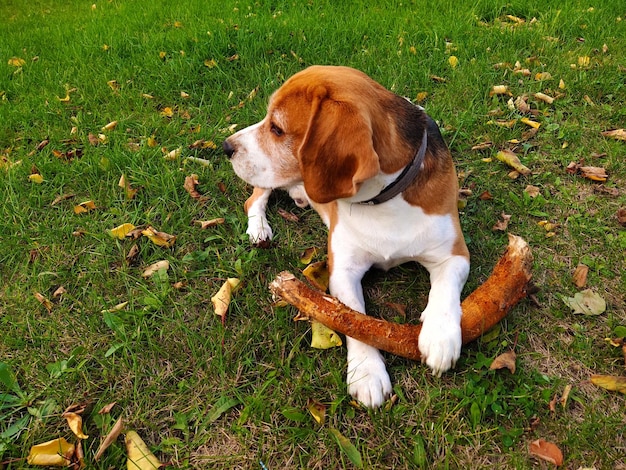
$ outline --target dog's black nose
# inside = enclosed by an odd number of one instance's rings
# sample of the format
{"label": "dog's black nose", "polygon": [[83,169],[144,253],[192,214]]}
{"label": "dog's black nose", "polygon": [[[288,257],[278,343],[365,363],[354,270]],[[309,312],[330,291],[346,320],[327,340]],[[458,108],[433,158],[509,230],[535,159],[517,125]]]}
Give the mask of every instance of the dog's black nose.
{"label": "dog's black nose", "polygon": [[223,143],[223,149],[226,155],[230,158],[232,157],[235,151],[235,149],[233,145],[227,140],[226,139]]}

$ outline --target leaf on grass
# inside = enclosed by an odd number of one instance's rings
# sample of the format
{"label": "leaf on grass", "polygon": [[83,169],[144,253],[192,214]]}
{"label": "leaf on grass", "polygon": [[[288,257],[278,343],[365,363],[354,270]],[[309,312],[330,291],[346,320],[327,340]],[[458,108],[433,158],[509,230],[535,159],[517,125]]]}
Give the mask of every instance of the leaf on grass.
{"label": "leaf on grass", "polygon": [[548,72],[539,72],[541,73],[537,73],[534,78],[535,78],[536,81],[543,81],[550,80],[552,79],[552,75]]}
{"label": "leaf on grass", "polygon": [[70,193],[68,194],[63,194],[56,197],[51,204],[51,206],[54,206],[61,202],[71,198],[75,197],[75,195]]}
{"label": "leaf on grass", "polygon": [[602,134],[603,136],[615,139],[620,140],[626,141],[626,129],[622,128],[618,129],[616,129],[607,131],[603,131]]}
{"label": "leaf on grass", "polygon": [[32,182],[38,184],[42,184],[44,180],[43,176],[39,173],[31,173],[28,178]]}
{"label": "leaf on grass", "polygon": [[555,98],[540,92],[534,94],[534,97],[548,104],[552,104],[554,102]]}
{"label": "leaf on grass", "polygon": [[591,382],[596,385],[610,391],[616,391],[626,395],[626,377],[615,376],[599,375],[591,375]]}
{"label": "leaf on grass", "polygon": [[543,439],[538,439],[531,442],[529,446],[529,452],[531,455],[543,460],[547,461],[557,466],[563,465],[563,455],[560,449],[554,444]]}
{"label": "leaf on grass", "polygon": [[499,220],[492,228],[492,230],[497,231],[506,231],[508,227],[509,222],[511,218],[511,215],[506,214],[502,211],[501,216],[502,220]]}
{"label": "leaf on grass", "polygon": [[278,214],[284,219],[291,222],[299,222],[299,217],[296,215],[281,208],[278,209]]}
{"label": "leaf on grass", "polygon": [[497,356],[494,360],[490,366],[490,370],[497,370],[505,368],[509,370],[514,375],[516,368],[516,353],[512,350],[510,350]]}
{"label": "leaf on grass", "polygon": [[489,93],[490,96],[499,95],[505,95],[512,96],[512,94],[510,91],[508,86],[504,85],[496,85],[494,86],[493,86]]}
{"label": "leaf on grass", "polygon": [[619,208],[617,212],[617,218],[620,225],[625,226],[626,226],[626,208]]}
{"label": "leaf on grass", "polygon": [[128,456],[127,465],[127,470],[152,470],[160,467],[163,465],[153,454],[138,434],[134,431],[129,431],[126,435],[125,442]]}
{"label": "leaf on grass", "polygon": [[144,230],[141,233],[152,241],[155,245],[162,247],[169,248],[173,246],[175,242],[177,237],[160,231],[155,230],[153,227],[149,226]]}
{"label": "leaf on grass", "polygon": [[457,57],[453,55],[449,57],[448,62],[449,64],[453,69],[457,67],[459,63],[459,61]]}
{"label": "leaf on grass", "polygon": [[582,288],[586,285],[587,281],[587,277],[589,269],[585,264],[579,264],[576,268],[573,274],[573,282],[578,288]]}
{"label": "leaf on grass", "polygon": [[311,247],[306,249],[301,253],[300,258],[300,262],[305,265],[309,265],[317,254],[318,250],[317,247]]}
{"label": "leaf on grass", "polygon": [[82,418],[79,413],[71,412],[65,412],[62,416],[66,418],[68,425],[77,438],[82,439],[86,439],[89,437],[83,433],[82,424]]}
{"label": "leaf on grass", "polygon": [[8,60],[8,65],[15,67],[21,67],[25,65],[26,63],[26,61],[24,59],[16,57],[13,57]]}
{"label": "leaf on grass", "polygon": [[151,277],[153,275],[157,272],[161,270],[165,271],[169,270],[170,264],[168,260],[162,260],[154,263],[150,265],[146,268],[142,274],[142,277],[145,278]]}
{"label": "leaf on grass", "polygon": [[132,200],[135,196],[138,190],[131,187],[130,183],[127,179],[124,173],[122,173],[119,180],[118,185],[120,187],[124,189],[126,198],[128,200]]}
{"label": "leaf on grass", "polygon": [[69,443],[63,438],[59,438],[43,443],[32,446],[27,457],[27,462],[29,465],[44,466],[69,466],[76,447]]}
{"label": "leaf on grass", "polygon": [[307,405],[307,409],[314,419],[319,425],[323,425],[325,421],[326,406],[318,401],[313,399],[308,399]]}
{"label": "leaf on grass", "polygon": [[98,412],[98,414],[109,414],[112,409],[116,404],[118,402],[112,402],[102,407]]}
{"label": "leaf on grass", "polygon": [[81,203],[75,206],[74,206],[73,210],[76,215],[86,213],[97,208],[93,200],[89,200]]}
{"label": "leaf on grass", "polygon": [[520,119],[521,122],[535,129],[538,129],[541,125],[540,123],[529,119],[524,117]]}
{"label": "leaf on grass", "polygon": [[202,230],[212,227],[226,223],[224,218],[215,218],[207,221],[194,221],[195,225],[199,226]]}
{"label": "leaf on grass", "polygon": [[166,149],[164,152],[164,160],[168,161],[172,161],[176,160],[181,154],[182,152],[182,147],[178,148],[168,152]]}
{"label": "leaf on grass", "polygon": [[104,439],[100,445],[94,457],[94,461],[98,461],[111,444],[116,441],[119,436],[122,432],[124,428],[124,422],[121,416],[116,422],[111,430]]}
{"label": "leaf on grass", "polygon": [[118,123],[118,121],[114,121],[116,120],[109,122],[109,123],[102,127],[102,131],[109,131],[113,130],[117,127]]}
{"label": "leaf on grass", "polygon": [[218,419],[225,413],[232,408],[242,403],[236,398],[231,398],[224,396],[217,400],[207,417],[207,423],[213,423]]}
{"label": "leaf on grass", "polygon": [[337,430],[333,428],[330,428],[329,431],[336,440],[340,448],[346,455],[355,467],[360,469],[363,468],[363,464],[361,455],[357,448],[351,443],[349,439],[344,436]]}
{"label": "leaf on grass", "polygon": [[608,179],[608,175],[605,169],[601,167],[589,166],[578,166],[577,170],[583,177],[589,179],[593,181],[604,182]]}
{"label": "leaf on grass", "polygon": [[192,175],[185,177],[185,179],[183,187],[193,199],[201,199],[202,195],[198,192],[196,188],[199,184],[198,175],[194,174],[190,174]]}
{"label": "leaf on grass", "polygon": [[527,167],[523,165],[515,153],[510,150],[507,149],[497,152],[496,157],[499,160],[505,163],[514,169],[521,174],[526,176],[531,174],[531,170]]}
{"label": "leaf on grass", "polygon": [[311,347],[317,349],[328,349],[334,347],[342,346],[342,341],[338,334],[329,328],[316,321],[312,321],[311,324],[312,332]]}
{"label": "leaf on grass", "polygon": [[110,230],[109,232],[112,237],[117,238],[121,240],[125,238],[130,232],[136,228],[133,224],[128,223],[124,223]]}
{"label": "leaf on grass", "polygon": [[231,300],[232,293],[239,285],[241,281],[237,278],[228,278],[223,284],[219,290],[211,299],[214,309],[214,313],[222,318],[223,323]]}
{"label": "leaf on grass", "polygon": [[40,293],[35,291],[34,295],[37,301],[38,301],[45,307],[48,312],[52,311],[53,306],[52,302]]}
{"label": "leaf on grass", "polygon": [[534,198],[535,198],[540,195],[540,188],[536,186],[531,185],[527,185],[524,191],[529,197]]}
{"label": "leaf on grass", "polygon": [[582,314],[590,316],[596,316],[602,314],[606,309],[606,302],[601,296],[590,289],[585,290],[575,294],[574,297],[562,297],[563,301],[572,309],[574,314]]}
{"label": "leaf on grass", "polygon": [[327,263],[326,261],[321,261],[309,264],[303,271],[303,275],[310,281],[312,285],[323,292],[327,291],[329,284],[329,273]]}

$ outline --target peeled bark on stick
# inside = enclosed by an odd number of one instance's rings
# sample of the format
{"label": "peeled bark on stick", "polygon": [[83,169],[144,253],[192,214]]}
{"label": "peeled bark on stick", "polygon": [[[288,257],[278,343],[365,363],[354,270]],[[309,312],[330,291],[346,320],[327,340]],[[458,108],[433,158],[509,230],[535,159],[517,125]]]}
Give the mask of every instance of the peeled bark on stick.
{"label": "peeled bark on stick", "polygon": [[[319,322],[336,331],[398,356],[418,361],[422,358],[417,344],[422,325],[397,324],[367,316],[351,309],[333,297],[309,287],[289,272],[283,271],[270,285],[270,289],[273,294],[294,306],[306,317]],[[463,344],[473,341],[493,327],[506,316],[510,309],[527,296],[531,276],[532,258],[530,247],[521,237],[509,235],[509,244],[505,252],[494,268],[489,278],[462,302],[462,313],[461,324]]]}

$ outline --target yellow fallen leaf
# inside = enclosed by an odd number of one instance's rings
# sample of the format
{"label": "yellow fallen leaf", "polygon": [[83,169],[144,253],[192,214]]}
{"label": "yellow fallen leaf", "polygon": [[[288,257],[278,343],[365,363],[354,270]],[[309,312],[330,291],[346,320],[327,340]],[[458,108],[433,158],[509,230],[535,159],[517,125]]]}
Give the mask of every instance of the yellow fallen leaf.
{"label": "yellow fallen leaf", "polygon": [[581,67],[585,68],[589,66],[590,64],[590,57],[588,56],[579,56],[578,59],[578,66]]}
{"label": "yellow fallen leaf", "polygon": [[95,209],[96,208],[95,204],[92,200],[88,200],[81,203],[75,206],[74,206],[73,210],[75,214],[80,214],[88,212]]}
{"label": "yellow fallen leaf", "polygon": [[510,91],[508,86],[504,85],[496,85],[494,86],[493,86],[489,94],[490,96],[499,95],[507,95],[511,96],[512,94]]}
{"label": "yellow fallen leaf", "polygon": [[216,67],[217,65],[217,64],[216,60],[212,59],[208,59],[204,60],[204,65],[208,68],[210,69]]}
{"label": "yellow fallen leaf", "polygon": [[183,91],[181,91],[180,94],[181,98],[186,99],[190,97],[191,96],[187,93]]}
{"label": "yellow fallen leaf", "polygon": [[318,401],[313,399],[309,399],[307,403],[307,408],[310,413],[316,422],[321,425],[325,423],[325,416],[326,406]]}
{"label": "yellow fallen leaf", "polygon": [[177,237],[163,232],[158,231],[150,226],[141,232],[144,236],[148,237],[152,242],[159,246],[163,247],[168,248],[174,245],[176,238]]}
{"label": "yellow fallen leaf", "polygon": [[122,173],[120,177],[120,179],[118,183],[118,186],[124,189],[127,201],[128,200],[132,200],[135,196],[138,190],[131,187],[130,183],[127,179],[124,173]]}
{"label": "yellow fallen leaf", "polygon": [[72,412],[65,412],[62,416],[66,418],[68,425],[74,434],[80,439],[86,439],[89,437],[83,433],[82,424],[82,418],[79,414]]}
{"label": "yellow fallen leaf", "polygon": [[311,324],[312,332],[311,347],[318,349],[326,349],[340,346],[342,345],[342,341],[338,334],[324,325],[318,322],[312,320]]}
{"label": "yellow fallen leaf", "polygon": [[16,67],[21,67],[25,65],[26,63],[26,61],[24,59],[15,57],[13,57],[8,60],[8,65],[10,65]]}
{"label": "yellow fallen leaf", "polygon": [[162,260],[154,263],[150,265],[146,268],[142,274],[142,277],[146,278],[150,277],[158,271],[162,270],[166,271],[169,270],[170,264],[168,260]]}
{"label": "yellow fallen leaf", "polygon": [[44,180],[43,176],[41,174],[37,173],[33,173],[28,177],[31,182],[38,184],[42,184]]}
{"label": "yellow fallen leaf", "polygon": [[214,309],[215,314],[221,317],[223,322],[224,321],[231,299],[232,293],[239,285],[241,281],[237,278],[228,278],[223,284],[219,290],[211,299]]}
{"label": "yellow fallen leaf", "polygon": [[311,263],[313,259],[317,254],[317,250],[318,251],[316,247],[309,247],[311,248],[307,248],[301,255],[300,258],[300,262],[305,265],[307,265]]}
{"label": "yellow fallen leaf", "polygon": [[120,86],[116,79],[115,81],[115,79],[107,81],[107,85],[114,91],[115,91],[119,90]]}
{"label": "yellow fallen leaf", "polygon": [[606,389],[610,391],[616,391],[621,393],[626,394],[626,377],[615,376],[599,375],[591,375],[591,382],[596,385]]}
{"label": "yellow fallen leaf", "polygon": [[560,79],[559,84],[559,89],[565,89],[566,87],[565,83],[563,79]]}
{"label": "yellow fallen leaf", "polygon": [[524,117],[520,119],[521,122],[529,126],[535,128],[533,129],[537,129],[539,128],[541,124],[540,123],[529,119],[529,118]]}
{"label": "yellow fallen leaf", "polygon": [[59,438],[43,443],[32,446],[26,460],[29,465],[46,466],[69,466],[76,447],[69,443],[63,438]]}
{"label": "yellow fallen leaf", "polygon": [[116,305],[110,309],[106,309],[101,311],[101,313],[114,313],[122,310],[130,303],[127,301],[123,302],[122,302]]}
{"label": "yellow fallen leaf", "polygon": [[523,165],[515,153],[510,150],[507,149],[497,152],[496,157],[499,160],[505,163],[514,169],[521,174],[526,176],[531,174],[531,170],[527,167]]}
{"label": "yellow fallen leaf", "polygon": [[148,147],[156,147],[159,145],[155,137],[156,136],[150,136],[149,138],[148,136],[147,143]]}
{"label": "yellow fallen leaf", "polygon": [[321,261],[314,263],[310,264],[303,270],[303,274],[315,287],[324,292],[328,289],[329,281],[329,273],[326,261]]}
{"label": "yellow fallen leaf", "polygon": [[128,233],[129,233],[136,228],[133,224],[128,223],[124,223],[114,228],[109,231],[110,235],[116,238],[120,239],[124,239]]}
{"label": "yellow fallen leaf", "polygon": [[127,470],[153,470],[162,466],[163,465],[153,454],[138,434],[134,431],[129,431],[126,435],[125,442],[128,456],[127,465]]}
{"label": "yellow fallen leaf", "polygon": [[428,96],[428,92],[423,91],[418,93],[415,100],[417,103],[421,103],[425,101]]}
{"label": "yellow fallen leaf", "polygon": [[534,94],[534,97],[548,104],[552,104],[553,103],[555,99],[552,97],[543,93],[539,92]]}
{"label": "yellow fallen leaf", "polygon": [[102,131],[110,131],[116,128],[118,124],[118,121],[112,121],[102,127]]}
{"label": "yellow fallen leaf", "polygon": [[97,462],[111,444],[116,441],[119,436],[122,432],[124,428],[124,422],[121,416],[116,422],[111,430],[107,435],[100,445],[94,457],[94,461]]}
{"label": "yellow fallen leaf", "polygon": [[166,107],[161,111],[160,115],[163,117],[165,117],[169,118],[173,117],[174,113],[173,109],[170,107]]}
{"label": "yellow fallen leaf", "polygon": [[175,160],[181,155],[182,151],[182,146],[178,148],[173,150],[166,153],[164,157],[165,161],[171,161]]}
{"label": "yellow fallen leaf", "polygon": [[548,72],[540,72],[535,75],[535,80],[539,81],[543,81],[550,80],[552,77],[550,73]]}
{"label": "yellow fallen leaf", "polygon": [[457,57],[453,55],[449,57],[448,61],[450,65],[452,68],[456,68],[458,65],[459,61]]}

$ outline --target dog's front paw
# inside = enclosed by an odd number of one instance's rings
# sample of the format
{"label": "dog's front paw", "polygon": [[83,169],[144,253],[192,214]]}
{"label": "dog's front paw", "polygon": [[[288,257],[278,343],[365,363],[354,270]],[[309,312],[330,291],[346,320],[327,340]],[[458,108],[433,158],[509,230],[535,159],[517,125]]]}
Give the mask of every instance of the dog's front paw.
{"label": "dog's front paw", "polygon": [[348,390],[349,394],[357,401],[369,408],[379,408],[391,394],[392,390],[391,382],[383,360],[379,353],[376,351],[377,355],[373,357],[354,358],[349,360],[347,376]]}
{"label": "dog's front paw", "polygon": [[248,227],[246,232],[249,236],[250,240],[253,244],[256,244],[272,240],[273,234],[272,230],[267,220],[264,216],[255,216],[253,217],[249,217],[248,222]]}
{"label": "dog's front paw", "polygon": [[439,321],[436,319],[427,319],[422,325],[422,327],[419,338],[419,348],[423,361],[432,369],[433,375],[441,376],[441,374],[454,366],[460,356],[462,341],[460,323]]}

